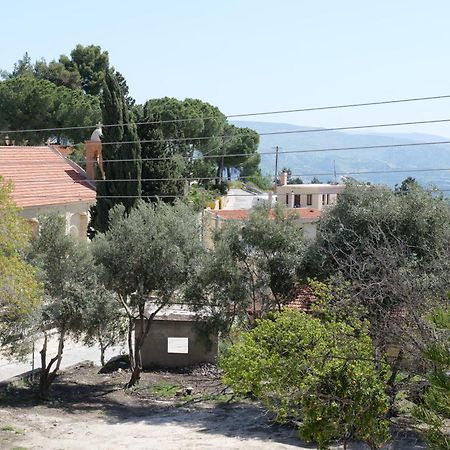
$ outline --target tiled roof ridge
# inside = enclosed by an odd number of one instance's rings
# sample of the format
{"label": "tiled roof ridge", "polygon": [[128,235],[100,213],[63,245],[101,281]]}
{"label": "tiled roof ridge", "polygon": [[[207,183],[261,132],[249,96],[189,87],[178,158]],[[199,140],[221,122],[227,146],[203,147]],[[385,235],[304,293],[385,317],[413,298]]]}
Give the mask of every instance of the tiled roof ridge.
{"label": "tiled roof ridge", "polygon": [[[94,203],[96,198],[94,185],[88,179],[84,170],[77,164],[67,158],[49,145],[40,146],[0,146],[0,175],[6,180],[11,180],[13,184],[12,198],[18,206],[24,208],[51,205],[63,205],[72,203],[85,202]],[[38,165],[36,161],[42,161]]]}

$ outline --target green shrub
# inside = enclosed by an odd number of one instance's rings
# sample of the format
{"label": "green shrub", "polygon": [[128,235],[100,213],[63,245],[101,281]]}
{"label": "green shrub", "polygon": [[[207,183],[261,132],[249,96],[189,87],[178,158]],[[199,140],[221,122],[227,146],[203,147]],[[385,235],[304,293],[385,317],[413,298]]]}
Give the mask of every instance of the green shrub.
{"label": "green shrub", "polygon": [[384,390],[383,375],[377,372],[373,358],[373,345],[364,324],[358,323],[352,325],[334,320],[324,321],[290,309],[273,316],[273,320],[258,320],[256,328],[244,334],[241,342],[232,347],[220,362],[224,372],[224,382],[232,387],[236,394],[252,395],[261,400],[276,416],[277,421],[284,423],[292,420],[301,422],[299,430],[301,437],[309,441],[315,441],[321,450],[328,448],[331,442],[338,439],[346,441],[352,436],[369,444],[372,449],[377,448],[388,439],[388,421],[384,418],[388,407],[388,398]]}

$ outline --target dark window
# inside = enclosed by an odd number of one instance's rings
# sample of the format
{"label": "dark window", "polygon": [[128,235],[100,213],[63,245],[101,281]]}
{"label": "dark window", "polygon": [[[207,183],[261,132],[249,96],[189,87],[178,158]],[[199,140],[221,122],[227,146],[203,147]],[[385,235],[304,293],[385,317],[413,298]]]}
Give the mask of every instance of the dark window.
{"label": "dark window", "polygon": [[287,192],[286,197],[286,205],[289,205],[289,195]]}
{"label": "dark window", "polygon": [[328,205],[330,202],[330,194],[327,194],[326,197],[326,204]]}
{"label": "dark window", "polygon": [[307,194],[307,206],[311,206],[312,204],[312,194]]}
{"label": "dark window", "polygon": [[300,194],[295,194],[294,197],[294,208],[299,208],[301,206],[300,201]]}
{"label": "dark window", "polygon": [[325,194],[322,194],[322,205],[326,205],[325,204],[326,197]]}

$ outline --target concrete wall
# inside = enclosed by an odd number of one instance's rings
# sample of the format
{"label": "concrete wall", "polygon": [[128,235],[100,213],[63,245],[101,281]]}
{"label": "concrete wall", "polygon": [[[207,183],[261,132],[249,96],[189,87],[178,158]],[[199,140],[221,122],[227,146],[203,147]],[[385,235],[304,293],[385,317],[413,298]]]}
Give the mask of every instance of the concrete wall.
{"label": "concrete wall", "polygon": [[[149,333],[146,338],[141,352],[142,358],[143,368],[159,367],[174,368],[185,367],[202,363],[213,363],[217,362],[218,348],[218,338],[217,334],[209,336],[210,343],[204,336],[198,334],[197,327],[197,322],[193,321],[167,320],[154,320],[151,326]],[[188,338],[188,353],[168,353],[168,338],[178,338]],[[135,327],[139,330],[139,321]]]}
{"label": "concrete wall", "polygon": [[38,230],[38,217],[42,215],[58,215],[65,218],[66,226],[66,233],[82,240],[87,240],[87,229],[90,218],[89,211],[91,203],[87,202],[78,202],[61,205],[48,205],[32,207],[26,207],[19,211],[20,215],[28,220],[32,226],[34,234],[36,234]]}

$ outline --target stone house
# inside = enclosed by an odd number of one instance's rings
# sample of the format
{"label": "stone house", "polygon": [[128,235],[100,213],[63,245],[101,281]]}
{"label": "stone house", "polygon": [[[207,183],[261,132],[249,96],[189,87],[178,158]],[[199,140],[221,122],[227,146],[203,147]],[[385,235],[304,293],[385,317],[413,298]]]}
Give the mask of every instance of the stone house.
{"label": "stone house", "polygon": [[88,180],[86,172],[51,146],[0,146],[0,176],[6,181],[11,181],[13,185],[12,199],[20,209],[20,215],[27,219],[33,227],[34,232],[38,233],[38,216],[43,215],[56,214],[65,218],[66,224],[66,232],[80,239],[87,239],[87,229],[90,218],[89,213],[90,207],[96,203],[96,194],[94,185]]}

